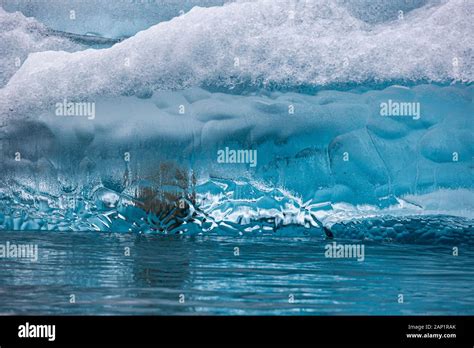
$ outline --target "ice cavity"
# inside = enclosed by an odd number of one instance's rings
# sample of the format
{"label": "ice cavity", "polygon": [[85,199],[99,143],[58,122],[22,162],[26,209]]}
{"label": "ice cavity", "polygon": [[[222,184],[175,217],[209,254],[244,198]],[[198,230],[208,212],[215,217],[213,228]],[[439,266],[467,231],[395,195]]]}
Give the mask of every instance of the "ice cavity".
{"label": "ice cavity", "polygon": [[[274,187],[281,187],[300,195],[304,201],[378,205],[383,208],[397,202],[395,198],[408,194],[417,195],[444,189],[473,189],[472,160],[474,149],[472,141],[472,106],[473,86],[450,86],[421,85],[410,88],[397,86],[364,92],[321,91],[315,95],[276,92],[242,96],[209,92],[198,87],[176,92],[164,91],[140,99],[134,96],[97,99],[95,119],[58,117],[54,107],[36,114],[37,120],[13,119],[2,128],[2,140],[5,157],[0,178],[20,180],[33,188],[60,195],[62,189],[57,180],[67,182],[62,186],[88,190],[87,185],[103,184],[119,192],[123,189],[124,176],[141,178],[163,161],[173,161],[194,171],[199,178],[223,178],[231,180],[241,177],[253,178]],[[380,116],[381,105],[389,100],[420,103],[420,118]],[[258,150],[258,161],[256,167],[243,164],[218,163],[218,151],[227,147],[234,149]],[[124,160],[124,152],[130,153],[132,160],[127,164]],[[15,152],[23,154],[21,163],[14,160]],[[456,204],[463,206],[463,200],[456,199]]]}
{"label": "ice cavity", "polygon": [[151,91],[179,89],[194,86],[217,86],[232,88],[239,84],[264,86],[271,85],[285,86],[306,85],[325,86],[340,83],[359,83],[390,80],[450,82],[454,80],[469,82],[473,80],[472,58],[474,25],[472,18],[474,3],[468,0],[450,0],[435,6],[426,6],[406,14],[403,19],[371,24],[352,16],[348,9],[332,1],[262,1],[233,3],[220,7],[194,8],[186,14],[156,25],[108,49],[69,53],[52,51],[32,54],[1,92],[0,115],[10,111],[16,114],[37,105],[48,106],[65,97],[80,99],[93,99],[98,96],[137,95],[149,95]]}
{"label": "ice cavity", "polygon": [[0,6],[0,87],[3,87],[25,61],[30,53],[35,52],[54,50],[55,51],[75,51],[83,48],[67,39],[56,36],[50,34],[45,26],[32,18],[28,18],[19,12],[11,13],[7,12]]}

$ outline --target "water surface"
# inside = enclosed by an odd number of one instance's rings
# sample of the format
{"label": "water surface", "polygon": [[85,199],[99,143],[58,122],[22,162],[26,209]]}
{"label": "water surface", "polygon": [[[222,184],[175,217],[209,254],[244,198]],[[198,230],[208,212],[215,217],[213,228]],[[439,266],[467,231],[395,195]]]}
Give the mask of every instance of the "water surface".
{"label": "water surface", "polygon": [[[324,257],[325,245],[331,242],[321,237],[276,237],[164,236],[122,233],[70,232],[17,232],[1,231],[0,243],[38,244],[39,257],[37,262],[15,259],[0,259],[0,313],[28,315],[77,314],[112,315],[198,315],[202,314],[289,315],[303,314],[314,315],[371,314],[390,315],[449,315],[474,314],[474,251],[471,246],[460,246],[459,256],[452,256],[452,246],[415,245],[365,242],[365,258],[363,262],[353,259],[332,259]],[[398,303],[398,294],[403,294],[405,303]],[[354,243],[354,241],[337,240],[338,243]],[[75,296],[76,303],[70,304],[71,295]],[[130,256],[126,256],[126,248],[130,248]]]}

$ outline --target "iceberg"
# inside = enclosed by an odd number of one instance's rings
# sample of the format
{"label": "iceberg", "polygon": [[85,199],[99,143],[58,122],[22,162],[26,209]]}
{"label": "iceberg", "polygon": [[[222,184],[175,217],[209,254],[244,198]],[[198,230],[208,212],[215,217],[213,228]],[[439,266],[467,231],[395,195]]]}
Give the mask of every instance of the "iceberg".
{"label": "iceberg", "polygon": [[[383,12],[367,10],[368,3],[355,1],[258,1],[215,2],[176,14],[174,10],[157,19],[142,13],[142,20],[133,32],[94,30],[101,37],[129,37],[101,48],[78,44],[70,34],[42,37],[34,26],[36,47],[23,50],[29,56],[19,67],[3,72],[4,85],[0,90],[0,229],[155,231],[170,233],[214,231],[233,233],[276,231],[287,225],[300,226],[305,233],[320,233],[323,226],[336,226],[391,215],[384,223],[393,224],[409,215],[443,214],[456,217],[460,228],[472,228],[473,185],[472,160],[474,155],[473,132],[473,3],[467,0],[395,2]],[[73,32],[63,22],[48,21],[50,29],[86,36],[93,21]],[[43,27],[35,20],[1,10],[1,16]],[[432,208],[433,195],[458,204]],[[30,14],[46,18],[40,8],[30,8]],[[0,22],[0,33],[9,32],[7,19]],[[7,51],[12,44],[7,42],[0,50]],[[232,160],[230,150],[240,157]]]}

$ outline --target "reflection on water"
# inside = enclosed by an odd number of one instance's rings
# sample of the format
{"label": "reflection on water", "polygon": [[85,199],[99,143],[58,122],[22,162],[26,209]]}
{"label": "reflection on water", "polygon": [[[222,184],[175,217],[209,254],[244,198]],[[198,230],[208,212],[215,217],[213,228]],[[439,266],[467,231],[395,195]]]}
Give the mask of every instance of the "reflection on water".
{"label": "reflection on water", "polygon": [[[474,314],[474,251],[472,246],[459,246],[459,256],[452,256],[452,245],[438,246],[365,243],[365,261],[359,262],[355,259],[329,259],[324,256],[326,241],[321,238],[250,237],[244,238],[209,236],[180,237],[111,233],[77,232],[0,232],[0,243],[38,244],[39,258],[37,262],[27,260],[0,258],[0,314],[145,314],[257,314]],[[403,294],[405,303],[398,303],[398,294]],[[75,296],[76,303],[70,303],[71,295]]]}

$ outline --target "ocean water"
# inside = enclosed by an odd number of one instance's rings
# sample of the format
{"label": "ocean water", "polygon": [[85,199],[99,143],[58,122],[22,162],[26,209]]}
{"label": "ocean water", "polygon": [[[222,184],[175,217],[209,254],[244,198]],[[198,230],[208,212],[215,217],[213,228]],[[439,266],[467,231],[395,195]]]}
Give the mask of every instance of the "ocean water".
{"label": "ocean water", "polygon": [[[0,272],[1,314],[43,315],[47,314],[134,315],[406,315],[472,315],[474,306],[472,290],[474,283],[474,251],[472,246],[460,247],[459,256],[453,256],[451,245],[423,245],[365,242],[365,259],[362,263],[354,259],[329,259],[324,256],[327,240],[321,237],[244,237],[200,236],[188,237],[86,232],[38,232],[15,233],[4,232],[0,233],[0,242],[35,243],[40,245],[38,262],[24,260],[2,261]],[[123,256],[126,247],[130,248],[130,256]],[[70,295],[75,295],[75,303],[70,303]],[[400,293],[404,296],[402,304],[398,302]],[[239,248],[239,256],[235,255],[235,247]],[[355,243],[343,239],[337,242]]]}
{"label": "ocean water", "polygon": [[[0,314],[197,315],[340,315],[349,314],[452,315],[473,314],[474,215],[473,66],[474,3],[469,0],[384,0],[244,1],[206,0],[114,2],[91,0],[72,2],[71,6],[25,1],[0,0],[0,169]],[[37,260],[13,256],[7,252],[11,246],[34,245],[38,251]],[[341,257],[327,251],[343,247]]]}

